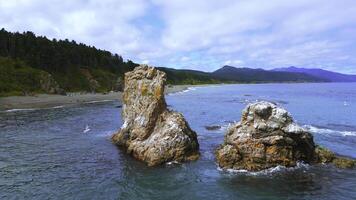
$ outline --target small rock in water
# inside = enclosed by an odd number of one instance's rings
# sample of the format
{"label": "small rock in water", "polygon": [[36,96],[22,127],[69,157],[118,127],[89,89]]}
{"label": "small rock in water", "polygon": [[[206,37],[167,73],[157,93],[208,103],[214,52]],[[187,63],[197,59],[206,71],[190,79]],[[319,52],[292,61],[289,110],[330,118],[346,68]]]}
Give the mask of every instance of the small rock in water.
{"label": "small rock in water", "polygon": [[337,156],[332,152],[324,148],[318,147],[314,144],[313,137],[310,133],[295,123],[293,119],[285,109],[279,107],[272,103],[263,101],[247,105],[242,114],[241,121],[230,126],[225,136],[224,142],[216,151],[216,158],[218,163],[221,168],[225,169],[244,170],[257,171],[278,166],[292,167],[296,166],[299,161],[310,164],[319,163],[332,163],[336,166],[342,168],[354,167],[356,164],[355,160],[350,159]]}
{"label": "small rock in water", "polygon": [[158,165],[169,162],[179,162],[191,160],[196,160],[199,156],[199,146],[196,133],[189,127],[182,114],[168,110],[164,95],[164,91],[166,80],[166,74],[152,67],[142,65],[125,74],[125,80],[123,96],[123,105],[122,114],[124,122],[119,132],[113,135],[112,139],[114,143],[125,148],[127,152],[136,158],[145,162],[150,166]]}
{"label": "small rock in water", "polygon": [[217,161],[220,167],[224,169],[247,170],[256,171],[278,166],[279,165],[289,167],[296,166],[298,161],[302,161],[309,163],[313,161],[315,147],[312,135],[293,122],[292,118],[287,111],[269,102],[259,102],[248,105],[244,110],[242,116],[241,121],[230,126],[225,136],[225,142],[217,149],[216,154]]}
{"label": "small rock in water", "polygon": [[356,166],[356,160],[349,158],[344,157],[335,155],[336,154],[326,148],[319,146],[317,146],[315,150],[315,161],[319,163],[331,163],[335,165],[336,167],[341,168],[352,168]]}
{"label": "small rock in water", "polygon": [[213,125],[209,126],[205,126],[205,129],[210,131],[217,130],[218,130],[222,127],[219,125]]}

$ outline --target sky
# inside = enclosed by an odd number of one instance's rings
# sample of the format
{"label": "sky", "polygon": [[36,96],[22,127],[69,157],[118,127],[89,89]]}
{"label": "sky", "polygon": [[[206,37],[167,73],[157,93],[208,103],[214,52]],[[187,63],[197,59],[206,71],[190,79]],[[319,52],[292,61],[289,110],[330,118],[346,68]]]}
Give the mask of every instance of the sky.
{"label": "sky", "polygon": [[15,32],[31,31],[38,35],[42,35],[50,38],[63,39],[67,38],[116,53],[135,62],[158,66],[213,71],[224,65],[269,69],[293,66],[309,68],[319,68],[352,74],[356,74],[356,0],[350,0],[244,0],[49,0],[0,0],[0,28]]}

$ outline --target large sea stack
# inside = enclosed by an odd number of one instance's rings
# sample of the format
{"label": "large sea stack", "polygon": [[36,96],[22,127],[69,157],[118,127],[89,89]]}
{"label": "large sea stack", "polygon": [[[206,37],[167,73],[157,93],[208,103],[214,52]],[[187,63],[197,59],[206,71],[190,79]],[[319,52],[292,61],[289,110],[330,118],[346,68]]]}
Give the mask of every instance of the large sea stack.
{"label": "large sea stack", "polygon": [[230,126],[225,137],[224,144],[219,147],[216,152],[217,160],[220,167],[224,169],[234,169],[239,170],[244,169],[252,171],[260,170],[273,167],[280,165],[288,167],[295,166],[299,160],[307,163],[314,162],[314,157],[315,146],[312,135],[296,124],[288,112],[272,103],[266,102],[259,102],[248,105],[243,112],[241,121]]}
{"label": "large sea stack", "polygon": [[150,166],[158,165],[167,162],[175,161],[180,162],[191,160],[196,160],[199,156],[199,146],[196,133],[189,127],[182,114],[168,110],[164,96],[164,91],[166,80],[166,74],[152,67],[145,65],[137,66],[133,71],[125,73],[125,80],[123,98],[123,108],[122,115],[124,122],[119,132],[113,135],[112,139],[114,143],[124,148],[127,152],[136,158],[145,162]]}

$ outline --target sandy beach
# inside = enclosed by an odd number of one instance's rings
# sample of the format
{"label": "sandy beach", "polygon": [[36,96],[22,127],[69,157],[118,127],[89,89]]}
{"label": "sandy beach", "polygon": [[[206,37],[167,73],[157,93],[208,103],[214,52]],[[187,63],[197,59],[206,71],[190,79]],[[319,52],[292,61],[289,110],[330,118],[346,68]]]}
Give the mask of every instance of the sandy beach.
{"label": "sandy beach", "polygon": [[[121,100],[122,92],[111,92],[113,93],[103,94],[97,93],[93,94],[89,93],[85,94],[72,93],[65,95],[59,95],[39,94],[35,96],[18,96],[4,97],[0,97],[0,111],[15,109],[19,109],[42,108],[48,108],[52,107],[70,105],[84,103],[93,103],[103,101],[110,101]],[[189,85],[175,85],[166,88],[166,93],[173,93],[182,91],[188,89]]]}

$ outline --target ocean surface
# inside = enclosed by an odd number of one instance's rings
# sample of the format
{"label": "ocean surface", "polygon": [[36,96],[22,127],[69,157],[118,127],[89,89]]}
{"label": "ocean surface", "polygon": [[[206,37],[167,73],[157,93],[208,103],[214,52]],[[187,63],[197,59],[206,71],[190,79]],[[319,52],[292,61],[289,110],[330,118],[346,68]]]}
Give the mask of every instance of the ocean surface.
{"label": "ocean surface", "polygon": [[[308,199],[312,200],[327,199],[347,200],[356,198],[356,169],[345,170],[323,165],[309,166],[302,163],[294,168],[278,167],[256,173],[223,171],[218,169],[214,159],[214,150],[223,140],[225,129],[229,124],[240,119],[242,109],[249,103],[261,100],[272,101],[287,109],[298,123],[311,131],[316,142],[331,149],[339,154],[356,158],[356,83],[322,83],[318,84],[289,84],[221,85],[195,88],[166,96],[167,103],[171,109],[182,112],[192,128],[198,133],[201,157],[198,161],[181,164],[169,164],[152,168],[132,158],[111,143],[110,137],[122,124],[120,102],[99,102],[66,107],[58,107],[46,109],[12,110],[0,112],[0,199],[123,199],[127,200],[148,199],[191,199],[246,199],[250,200],[259,199]],[[213,125],[223,126],[220,130],[209,131],[204,128]]]}

